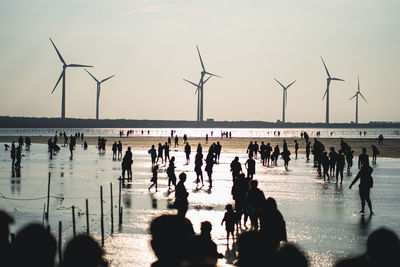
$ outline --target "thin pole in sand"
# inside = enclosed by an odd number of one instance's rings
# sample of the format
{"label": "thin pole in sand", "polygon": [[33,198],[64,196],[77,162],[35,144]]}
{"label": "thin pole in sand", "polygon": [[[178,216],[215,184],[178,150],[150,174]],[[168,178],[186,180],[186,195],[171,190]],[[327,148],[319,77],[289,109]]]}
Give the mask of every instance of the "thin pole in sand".
{"label": "thin pole in sand", "polygon": [[50,186],[51,178],[51,174],[49,171],[48,176],[48,186],[47,201],[47,209],[45,217],[48,222],[49,216],[49,208],[50,192]]}
{"label": "thin pole in sand", "polygon": [[111,215],[111,234],[113,234],[114,228],[113,210],[113,196],[112,183],[110,183],[110,199]]}
{"label": "thin pole in sand", "polygon": [[59,231],[58,235],[59,233],[58,245],[59,263],[63,262],[62,261],[62,223],[63,222],[59,221]]}
{"label": "thin pole in sand", "polygon": [[122,224],[122,214],[121,201],[121,197],[122,183],[122,179],[120,175],[119,180],[119,202],[118,206],[119,218],[119,226],[123,225]]}
{"label": "thin pole in sand", "polygon": [[76,231],[75,216],[75,208],[76,207],[72,206],[72,217],[73,231],[73,235],[75,239],[76,236]]}
{"label": "thin pole in sand", "polygon": [[101,210],[101,245],[104,246],[104,226],[103,209],[103,188],[104,187],[100,186],[100,198],[101,206],[100,204]]}
{"label": "thin pole in sand", "polygon": [[88,199],[86,199],[86,219],[87,231],[87,235],[89,235],[89,210]]}

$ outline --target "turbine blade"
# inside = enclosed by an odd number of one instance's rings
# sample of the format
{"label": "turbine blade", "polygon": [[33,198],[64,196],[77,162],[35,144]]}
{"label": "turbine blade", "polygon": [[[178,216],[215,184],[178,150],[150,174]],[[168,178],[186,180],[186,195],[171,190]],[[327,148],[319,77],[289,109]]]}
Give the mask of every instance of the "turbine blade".
{"label": "turbine blade", "polygon": [[330,80],[328,78],[327,80],[327,87],[323,97],[322,100],[324,99],[329,89]]}
{"label": "turbine blade", "polygon": [[296,80],[294,81],[287,86],[286,89],[287,89],[293,84],[297,81]]}
{"label": "turbine blade", "polygon": [[69,67],[92,67],[94,66],[86,65],[74,64],[70,64],[66,66]]}
{"label": "turbine blade", "polygon": [[116,75],[113,75],[109,77],[102,80],[100,83],[102,83],[110,79]]}
{"label": "turbine blade", "polygon": [[89,71],[85,69],[86,72],[98,83],[99,82]]}
{"label": "turbine blade", "polygon": [[223,78],[221,76],[211,73],[207,72],[204,72],[207,74],[211,76],[216,76],[214,77]]}
{"label": "turbine blade", "polygon": [[351,100],[357,96],[357,94],[354,95],[354,96],[349,99],[350,100]]}
{"label": "turbine blade", "polygon": [[183,80],[195,86],[196,87],[198,87],[198,84],[196,84],[188,80],[184,79]]}
{"label": "turbine blade", "polygon": [[331,80],[341,81],[345,81],[343,79],[335,78],[331,78]]}
{"label": "turbine blade", "polygon": [[58,55],[59,58],[64,65],[66,64],[63,58],[55,45],[51,38],[49,38]]}
{"label": "turbine blade", "polygon": [[278,82],[282,87],[283,88],[285,89],[285,86],[281,83],[275,78],[274,78],[276,82]]}
{"label": "turbine blade", "polygon": [[363,95],[359,92],[359,93],[366,103],[367,103],[367,101]]}
{"label": "turbine blade", "polygon": [[360,92],[360,86],[359,75],[358,78],[358,92]]}
{"label": "turbine blade", "polygon": [[61,79],[64,75],[64,70],[63,70],[56,83],[51,93],[53,93],[55,90]]}
{"label": "turbine blade", "polygon": [[323,96],[322,100],[324,100],[325,97],[327,93],[327,90],[326,90]]}
{"label": "turbine blade", "polygon": [[198,46],[196,46],[197,48],[198,53],[200,60],[203,71],[205,71],[205,68],[202,60]]}
{"label": "turbine blade", "polygon": [[329,78],[331,77],[329,73],[325,63],[322,57],[321,58],[321,59],[325,68],[327,74]]}
{"label": "turbine blade", "polygon": [[212,76],[211,74],[203,83],[203,86]]}

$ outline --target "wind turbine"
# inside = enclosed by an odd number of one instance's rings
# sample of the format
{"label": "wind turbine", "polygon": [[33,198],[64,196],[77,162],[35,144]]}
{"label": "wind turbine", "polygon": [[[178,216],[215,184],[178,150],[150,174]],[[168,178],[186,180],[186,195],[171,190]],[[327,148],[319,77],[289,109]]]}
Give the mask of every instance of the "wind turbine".
{"label": "wind turbine", "polygon": [[291,83],[288,85],[286,87],[275,78],[274,78],[276,82],[278,82],[281,86],[283,89],[283,105],[282,118],[282,122],[285,123],[285,111],[287,103],[287,90],[290,86],[296,82],[296,80]]}
{"label": "wind turbine", "polygon": [[358,124],[358,97],[359,95],[363,98],[366,103],[367,103],[367,101],[363,95],[362,95],[360,91],[360,87],[359,76],[358,77],[358,89],[355,94],[354,96],[349,99],[350,100],[354,98],[356,98],[356,124]]}
{"label": "wind turbine", "polygon": [[85,69],[86,72],[96,81],[97,85],[97,89],[96,104],[96,120],[100,119],[99,118],[99,101],[101,86],[102,83],[110,79],[116,75],[113,75],[100,81],[97,80],[89,71]]}
{"label": "wind turbine", "polygon": [[[203,121],[203,92],[204,85],[207,80],[212,76],[223,78],[217,75],[206,71],[202,60],[200,52],[198,46],[196,46],[202,68],[200,81],[199,82],[198,84],[193,83],[189,81],[185,80],[186,81],[197,87],[196,93],[197,91],[198,93],[198,106],[197,110],[198,112],[197,117],[197,121],[201,122],[202,121]],[[203,77],[207,74],[211,76],[207,78],[205,82]]]}
{"label": "wind turbine", "polygon": [[66,64],[66,63],[55,45],[51,38],[50,39],[50,40],[55,49],[60,60],[63,64],[63,69],[60,76],[57,81],[51,93],[53,93],[55,90],[61,79],[63,80],[62,83],[62,101],[61,114],[61,118],[64,119],[65,117],[65,81],[66,69],[69,67],[92,67],[94,66],[75,64]]}
{"label": "wind turbine", "polygon": [[321,59],[325,68],[326,72],[328,76],[327,81],[327,88],[322,99],[322,101],[325,97],[326,95],[326,123],[329,124],[329,88],[331,80],[341,81],[345,81],[342,79],[336,78],[332,78],[329,73],[324,61],[322,57],[321,58]]}
{"label": "wind turbine", "polygon": [[[191,84],[196,87],[195,95],[196,93],[198,97],[197,98],[197,121],[199,121],[200,113],[200,104],[201,96],[199,88],[200,88],[200,81],[199,84],[195,84],[195,83],[190,81],[186,79],[182,79],[185,81]],[[209,80],[212,76],[209,76],[203,83],[203,85]]]}

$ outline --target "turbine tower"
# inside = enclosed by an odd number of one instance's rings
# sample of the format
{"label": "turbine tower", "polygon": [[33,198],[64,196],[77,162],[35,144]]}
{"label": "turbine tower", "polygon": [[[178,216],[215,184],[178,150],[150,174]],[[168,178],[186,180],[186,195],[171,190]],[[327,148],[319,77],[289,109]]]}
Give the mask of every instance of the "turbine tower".
{"label": "turbine tower", "polygon": [[356,118],[355,123],[358,124],[358,97],[359,95],[363,98],[366,103],[367,103],[367,101],[363,95],[362,95],[360,91],[360,87],[359,76],[358,77],[358,90],[356,92],[354,96],[349,99],[350,100],[354,98],[356,98]]}
{"label": "turbine tower", "polygon": [[329,88],[331,80],[341,81],[345,81],[342,79],[336,78],[332,78],[329,73],[324,61],[322,57],[321,58],[321,59],[325,68],[326,72],[328,76],[327,81],[327,88],[322,99],[322,101],[325,97],[326,95],[326,123],[329,124]]}
{"label": "turbine tower", "polygon": [[217,75],[206,71],[202,60],[200,52],[198,46],[196,46],[202,68],[200,81],[199,82],[198,84],[195,84],[191,82],[190,83],[196,86],[199,93],[198,96],[198,105],[197,112],[198,110],[197,120],[198,122],[202,122],[203,120],[203,103],[204,90],[203,92],[205,82],[204,80],[204,76],[207,74],[211,76],[207,79],[207,80],[212,76],[223,78]]}
{"label": "turbine tower", "polygon": [[[199,121],[200,113],[200,98],[201,100],[200,92],[199,87],[200,89],[200,81],[199,84],[195,84],[195,83],[190,81],[186,79],[182,79],[185,81],[191,84],[196,87],[195,95],[197,92],[198,97],[197,98],[197,121]],[[212,76],[209,76],[203,83],[203,85],[209,80]]]}
{"label": "turbine tower", "polygon": [[100,119],[99,118],[99,102],[101,86],[102,83],[110,79],[116,75],[113,75],[100,81],[97,80],[89,71],[85,69],[86,72],[96,81],[97,85],[97,89],[96,104],[96,120]]}
{"label": "turbine tower", "polygon": [[281,86],[283,89],[283,105],[282,118],[282,122],[285,123],[285,111],[287,103],[287,90],[290,86],[296,82],[296,80],[291,83],[288,85],[286,87],[275,78],[274,78],[276,82],[278,82]]}
{"label": "turbine tower", "polygon": [[55,45],[51,38],[50,39],[50,40],[52,44],[55,49],[60,60],[63,64],[63,69],[51,93],[53,93],[55,90],[61,79],[62,79],[62,99],[61,114],[61,118],[64,119],[65,117],[65,81],[66,69],[69,67],[92,67],[94,66],[75,64],[66,64],[66,63]]}

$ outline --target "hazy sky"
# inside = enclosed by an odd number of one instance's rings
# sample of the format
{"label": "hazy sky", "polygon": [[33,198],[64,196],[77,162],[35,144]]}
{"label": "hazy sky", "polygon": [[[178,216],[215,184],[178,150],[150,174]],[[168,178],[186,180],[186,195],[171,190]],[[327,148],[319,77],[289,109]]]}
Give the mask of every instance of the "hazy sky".
{"label": "hazy sky", "polygon": [[[200,49],[206,69],[223,77],[209,79],[204,90],[204,118],[219,120],[251,120],[274,121],[282,117],[282,88],[274,81],[274,77],[286,84],[298,80],[288,91],[287,121],[300,122],[325,122],[325,103],[322,99],[326,85],[326,75],[320,57],[324,58],[331,75],[347,81],[331,83],[331,122],[351,122],[355,116],[355,100],[349,101],[357,89],[357,75],[360,75],[361,91],[368,101],[359,103],[359,122],[380,121],[400,121],[400,15],[400,0],[270,0],[250,1],[228,0],[175,0],[163,1],[141,0],[67,0],[0,0],[0,116],[60,117],[61,104],[61,82],[54,94],[50,94],[62,70],[62,65],[49,40],[51,36],[67,63],[95,65],[90,71],[100,80],[113,74],[117,75],[102,85],[100,104],[100,118],[195,120],[197,100],[194,87],[181,79],[185,78],[198,83],[201,67],[196,50],[196,43]],[[68,68],[66,78],[66,117],[95,118],[96,84],[82,68]]]}

